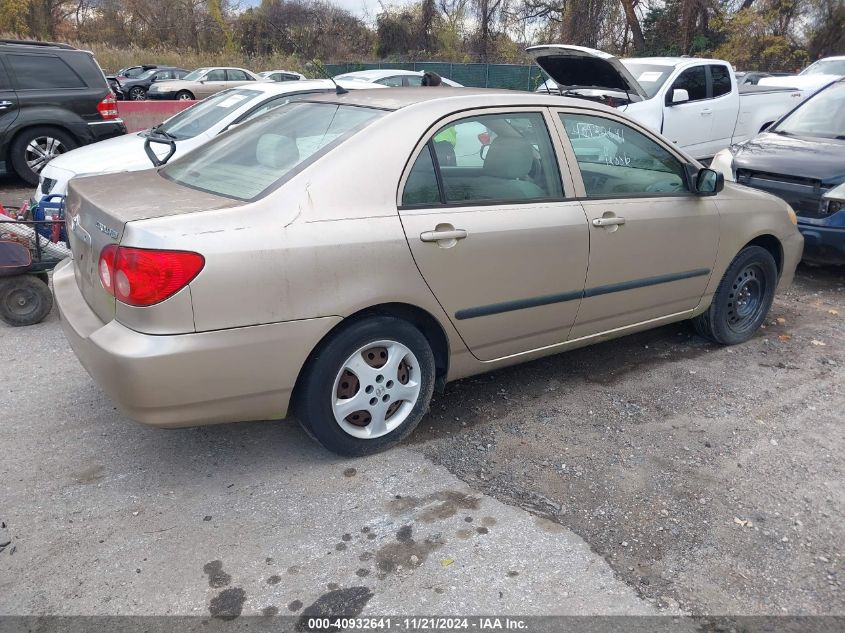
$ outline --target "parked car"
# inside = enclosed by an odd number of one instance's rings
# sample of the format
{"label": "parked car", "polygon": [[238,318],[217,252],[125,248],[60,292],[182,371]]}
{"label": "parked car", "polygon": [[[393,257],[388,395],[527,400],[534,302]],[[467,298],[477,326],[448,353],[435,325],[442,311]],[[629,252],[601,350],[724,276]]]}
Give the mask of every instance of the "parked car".
{"label": "parked car", "polygon": [[159,67],[154,64],[145,64],[122,68],[112,75],[105,75],[110,88],[115,94],[118,99],[125,99],[119,79],[134,78],[150,70]]}
{"label": "parked car", "polygon": [[0,40],[0,156],[7,167],[28,183],[35,185],[44,166],[56,156],[82,145],[124,134],[127,129],[118,114],[115,98],[109,88],[102,70],[90,52],[75,49],[69,45],[17,40]]}
{"label": "parked car", "polygon": [[[69,179],[79,176],[150,169],[152,165],[144,144],[151,137],[163,142],[151,143],[149,149],[163,160],[170,150],[168,143],[172,141],[174,149],[172,158],[176,158],[205,143],[227,129],[284,104],[316,94],[334,90],[336,85],[329,80],[307,80],[295,83],[260,83],[224,90],[180,112],[152,129],[126,135],[75,150],[57,158],[41,172],[40,182],[32,197],[34,203],[39,202],[43,196],[66,195]],[[384,88],[376,84],[363,84],[359,82],[340,82],[341,86],[349,90],[359,89]]]}
{"label": "parked car", "polygon": [[131,100],[143,100],[147,99],[147,92],[154,83],[179,79],[183,79],[191,71],[176,67],[161,66],[132,77],[122,78],[117,78],[120,92],[117,97]]}
{"label": "parked car", "polygon": [[215,68],[199,68],[186,75],[180,80],[175,80],[154,84],[147,92],[147,98],[152,99],[170,99],[185,100],[202,99],[228,88],[236,87],[259,81],[266,81],[250,71],[238,68],[213,67]]}
{"label": "parked car", "polygon": [[[772,195],[728,183],[643,125],[617,111],[588,101],[519,92],[465,89],[410,90],[402,88],[320,95],[283,106],[223,134],[160,169],[72,180],[67,203],[74,258],[59,264],[52,279],[65,333],[82,364],[126,415],[149,424],[168,427],[295,416],[322,445],[341,454],[360,455],[383,449],[407,436],[426,413],[434,385],[675,321],[692,318],[699,331],[724,345],[748,341],[765,319],[777,287],[790,283],[804,243],[787,204]],[[475,143],[483,167],[441,160],[449,153],[438,144],[461,135],[461,127],[487,130]]]}
{"label": "parked car", "polygon": [[734,73],[737,81],[740,86],[745,85],[757,85],[762,78],[769,77],[781,77],[794,76],[793,74],[777,72],[772,73],[768,72],[752,71],[738,71]]}
{"label": "parked car", "polygon": [[[335,76],[335,79],[347,81],[357,81],[377,83],[390,87],[422,86],[423,71],[414,71],[394,69],[374,69],[367,70],[350,72]],[[455,87],[462,87],[462,85],[447,78],[441,78],[444,85]]]}
{"label": "parked car", "polygon": [[[757,86],[737,86],[732,67],[723,60],[679,57],[637,58],[619,59],[605,52],[583,47],[562,45],[541,45],[526,49],[554,82],[553,90],[565,95],[590,99],[614,106],[659,132],[696,158],[706,159],[727,146],[754,136],[791,109],[805,97],[802,91],[783,88],[761,88]],[[541,91],[549,91],[548,83]]]}
{"label": "parked car", "polygon": [[259,77],[278,82],[290,81],[305,80],[305,76],[297,72],[284,70],[275,70],[271,71],[263,71],[259,73]]}
{"label": "parked car", "polygon": [[773,86],[790,86],[804,90],[811,94],[830,84],[840,78],[845,76],[845,56],[837,56],[820,59],[812,64],[795,76],[762,78],[758,85]]}
{"label": "parked car", "polygon": [[759,136],[718,153],[710,165],[728,179],[778,195],[794,208],[798,216],[798,226],[805,239],[804,260],[821,264],[845,264],[845,213],[842,201],[843,185],[845,181],[845,79],[841,79],[804,102]]}

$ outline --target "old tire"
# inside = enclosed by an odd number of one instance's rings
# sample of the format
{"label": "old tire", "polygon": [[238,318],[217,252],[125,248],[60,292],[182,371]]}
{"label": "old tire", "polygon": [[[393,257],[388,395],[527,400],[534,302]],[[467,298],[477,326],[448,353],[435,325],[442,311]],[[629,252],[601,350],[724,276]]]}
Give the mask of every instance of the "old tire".
{"label": "old tire", "polygon": [[56,156],[76,148],[78,144],[75,138],[67,132],[61,129],[47,126],[39,126],[26,129],[17,135],[10,145],[9,156],[12,167],[19,177],[31,185],[37,185],[39,181],[39,175],[44,166]]}
{"label": "old tire", "polygon": [[361,456],[378,452],[395,445],[411,433],[428,409],[435,382],[434,356],[426,337],[411,324],[393,317],[379,316],[353,323],[322,343],[312,356],[298,384],[293,409],[294,414],[308,434],[328,450],[344,456]]}
{"label": "old tire", "polygon": [[11,326],[21,326],[32,325],[40,322],[49,314],[53,304],[53,298],[48,285],[33,275],[27,274],[0,279],[0,318]]}
{"label": "old tire", "polygon": [[693,319],[693,326],[699,334],[723,345],[732,345],[742,343],[752,338],[764,321],[771,307],[778,281],[778,272],[776,262],[768,250],[758,246],[750,246],[743,249],[733,260],[719,283],[711,304],[707,311]]}
{"label": "old tire", "polygon": [[194,96],[190,91],[184,90],[177,93],[175,99],[178,100],[194,100]]}
{"label": "old tire", "polygon": [[127,96],[128,100],[137,101],[146,99],[146,90],[141,86],[136,86],[131,88]]}

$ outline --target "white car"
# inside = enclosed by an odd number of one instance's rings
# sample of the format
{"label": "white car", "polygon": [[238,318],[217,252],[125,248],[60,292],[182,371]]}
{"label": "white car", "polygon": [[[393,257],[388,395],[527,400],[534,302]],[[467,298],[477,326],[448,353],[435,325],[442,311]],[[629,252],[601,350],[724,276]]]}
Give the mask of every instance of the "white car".
{"label": "white car", "polygon": [[[338,80],[375,83],[391,87],[416,86],[421,86],[422,78],[424,73],[421,71],[414,71],[395,69],[374,69],[370,70],[356,71],[334,76]],[[443,84],[452,87],[463,87],[463,85],[446,78],[441,77]]]}
{"label": "white car", "polygon": [[835,56],[821,59],[813,63],[797,75],[791,76],[767,77],[761,79],[758,85],[792,87],[815,92],[835,81],[845,75],[845,56]]}
{"label": "white car", "polygon": [[[335,84],[329,80],[302,80],[294,82],[258,83],[222,91],[184,110],[152,129],[117,137],[70,151],[56,157],[41,171],[39,184],[33,197],[35,203],[46,195],[66,194],[69,179],[79,176],[141,170],[154,167],[145,150],[145,142],[151,135],[164,142],[150,143],[150,149],[161,160],[171,151],[167,144],[171,140],[175,147],[173,158],[178,157],[209,141],[220,133],[251,118],[302,97],[335,90]],[[383,88],[382,85],[351,81],[337,83],[345,89],[362,89]]]}
{"label": "white car", "polygon": [[257,74],[259,77],[277,82],[292,81],[304,80],[307,78],[302,74],[294,71],[284,70],[272,70],[270,71],[263,71]]}
{"label": "white car", "polygon": [[529,47],[527,51],[551,80],[538,90],[587,99],[616,107],[666,137],[673,143],[697,159],[706,159],[727,146],[755,136],[801,102],[809,94],[798,89],[754,86],[738,86],[730,63],[722,60],[682,57],[659,57],[619,59],[606,52],[584,47],[552,44]]}

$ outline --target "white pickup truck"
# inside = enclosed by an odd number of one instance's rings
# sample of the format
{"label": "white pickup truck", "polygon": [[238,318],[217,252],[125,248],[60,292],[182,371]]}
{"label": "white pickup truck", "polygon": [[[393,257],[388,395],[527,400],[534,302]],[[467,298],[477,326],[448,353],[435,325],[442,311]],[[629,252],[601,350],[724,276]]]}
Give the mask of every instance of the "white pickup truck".
{"label": "white pickup truck", "polygon": [[632,117],[662,134],[695,158],[707,159],[731,144],[753,137],[796,106],[812,92],[791,88],[763,86],[738,86],[731,65],[723,60],[680,57],[664,57],[619,59],[605,52],[584,47],[564,45],[539,45],[526,50],[551,78],[538,90],[594,100],[619,108]]}

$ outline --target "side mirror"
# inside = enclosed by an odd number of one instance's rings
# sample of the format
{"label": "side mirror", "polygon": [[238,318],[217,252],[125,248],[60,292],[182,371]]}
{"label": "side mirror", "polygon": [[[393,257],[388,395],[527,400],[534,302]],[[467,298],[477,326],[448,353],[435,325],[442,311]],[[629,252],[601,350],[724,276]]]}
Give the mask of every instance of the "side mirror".
{"label": "side mirror", "polygon": [[717,172],[711,169],[705,168],[699,170],[695,178],[695,191],[698,195],[705,196],[713,196],[723,190],[724,186],[724,176],[721,172]]}
{"label": "side mirror", "polygon": [[677,104],[690,101],[688,90],[684,89],[673,89],[671,100],[671,104]]}

